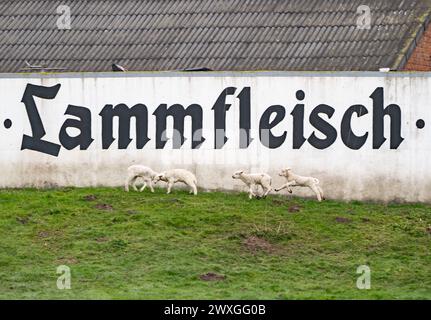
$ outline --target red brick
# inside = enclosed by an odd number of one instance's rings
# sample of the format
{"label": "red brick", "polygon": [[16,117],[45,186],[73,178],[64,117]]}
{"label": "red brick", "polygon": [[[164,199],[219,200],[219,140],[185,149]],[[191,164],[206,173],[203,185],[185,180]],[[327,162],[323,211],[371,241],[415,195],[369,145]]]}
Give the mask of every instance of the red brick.
{"label": "red brick", "polygon": [[411,56],[405,65],[404,70],[411,71],[431,71],[431,23],[419,42],[418,46],[414,50]]}

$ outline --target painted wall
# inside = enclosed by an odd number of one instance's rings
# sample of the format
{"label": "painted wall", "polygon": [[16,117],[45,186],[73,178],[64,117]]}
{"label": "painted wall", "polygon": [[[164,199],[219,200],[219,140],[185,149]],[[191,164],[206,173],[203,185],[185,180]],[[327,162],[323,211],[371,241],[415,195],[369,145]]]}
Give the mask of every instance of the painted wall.
{"label": "painted wall", "polygon": [[[123,184],[126,168],[132,164],[145,164],[158,171],[169,168],[188,168],[196,174],[200,188],[204,190],[228,189],[245,190],[244,186],[231,178],[232,172],[239,169],[257,172],[265,171],[274,177],[273,184],[278,187],[284,180],[276,174],[283,168],[289,165],[296,173],[318,177],[328,198],[366,200],[431,202],[431,168],[429,164],[431,153],[431,73],[274,73],[263,72],[259,73],[126,73],[27,75],[0,75],[0,187],[103,186],[118,186]],[[136,147],[134,119],[131,126],[131,142],[127,149],[118,149],[118,138],[105,150],[102,145],[102,118],[99,114],[106,104],[116,105],[122,103],[130,107],[140,103],[148,108],[148,142],[141,150]],[[198,149],[191,149],[191,118],[187,116],[184,124],[186,141],[180,149],[174,149],[171,138],[162,149],[155,149],[156,117],[152,114],[160,104],[189,106],[197,103],[202,109],[202,134],[205,140]],[[27,149],[21,150],[24,135],[32,136],[29,115],[22,101],[27,84],[49,87],[61,85],[53,99],[33,98],[47,134],[42,139],[61,146],[57,156]],[[59,132],[67,119],[79,119],[74,116],[64,114],[68,105],[86,107],[91,113],[91,136],[94,140],[86,150],[64,148],[59,141]],[[403,140],[391,150],[391,121],[396,122],[387,115],[384,121],[384,135],[387,139],[379,148],[373,147],[373,126],[374,100],[370,97],[379,87],[383,92],[384,108],[391,104],[397,104],[401,111],[400,133]],[[226,96],[225,105],[232,105],[226,112],[226,135],[228,139],[221,149],[216,149],[214,143],[214,106],[221,93],[228,87],[236,88],[234,94]],[[247,148],[239,149],[240,100],[237,95],[245,88],[250,88],[250,135],[253,140]],[[347,109],[353,105],[362,105],[369,113],[352,114],[351,129],[356,136],[367,136],[364,144],[357,151],[346,145],[341,136],[341,124]],[[273,105],[279,111],[285,109],[285,114],[279,114],[280,122],[269,130],[272,135],[282,137],[286,133],[284,142],[278,148],[269,148],[259,140],[259,125],[271,123],[276,116],[275,112],[266,120],[261,120],[263,114]],[[298,121],[294,133],[292,112],[297,104],[304,104],[303,136],[306,141],[297,149],[293,148],[294,135],[301,136]],[[322,124],[325,132],[331,125],[336,131],[336,140],[321,150],[311,144],[309,138],[314,134],[312,141],[328,138],[321,131]],[[316,107],[323,104],[334,110],[332,116],[316,113]],[[167,137],[172,136],[173,118],[167,117]],[[295,188],[294,194],[312,196],[311,191]],[[69,136],[80,134],[78,129],[67,128]],[[114,138],[118,137],[118,121],[114,118]],[[310,122],[310,115],[313,111],[318,123]],[[300,89],[304,94],[304,100],[298,100]]]}

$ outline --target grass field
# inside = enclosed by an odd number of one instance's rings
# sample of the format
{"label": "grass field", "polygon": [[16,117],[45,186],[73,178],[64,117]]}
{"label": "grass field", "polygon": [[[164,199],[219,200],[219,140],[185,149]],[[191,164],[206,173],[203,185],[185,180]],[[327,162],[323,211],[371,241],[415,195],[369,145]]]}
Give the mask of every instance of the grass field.
{"label": "grass field", "polygon": [[[427,205],[392,205],[327,201],[323,203],[284,196],[271,196],[266,199],[249,201],[246,194],[214,193],[201,193],[195,197],[180,189],[167,196],[161,188],[154,193],[126,193],[118,188],[66,188],[51,190],[0,190],[0,298],[109,299],[318,299],[431,299],[431,207]],[[360,290],[356,288],[357,266],[366,264],[371,268],[371,290]],[[61,264],[71,267],[71,290],[58,290],[56,284],[58,275],[55,268]]]}

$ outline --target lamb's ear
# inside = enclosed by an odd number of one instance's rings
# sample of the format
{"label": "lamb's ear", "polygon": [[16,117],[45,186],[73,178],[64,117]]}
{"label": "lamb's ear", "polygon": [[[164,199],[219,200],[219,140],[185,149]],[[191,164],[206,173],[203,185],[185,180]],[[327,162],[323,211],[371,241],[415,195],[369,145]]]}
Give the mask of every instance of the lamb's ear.
{"label": "lamb's ear", "polygon": [[242,170],[238,173],[243,174],[244,172],[244,170]]}

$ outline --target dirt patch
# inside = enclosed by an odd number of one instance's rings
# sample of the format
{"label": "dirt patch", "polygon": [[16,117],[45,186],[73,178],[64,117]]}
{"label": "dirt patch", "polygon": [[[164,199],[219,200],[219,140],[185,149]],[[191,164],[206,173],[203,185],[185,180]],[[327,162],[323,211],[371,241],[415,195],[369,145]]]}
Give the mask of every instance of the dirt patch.
{"label": "dirt patch", "polygon": [[296,205],[291,205],[293,206],[289,206],[288,211],[292,213],[297,212],[299,212],[301,209],[301,207]]}
{"label": "dirt patch", "polygon": [[95,208],[100,210],[104,210],[111,211],[113,210],[113,207],[111,205],[107,204],[99,204],[95,205]]}
{"label": "dirt patch", "polygon": [[127,210],[127,213],[131,215],[141,214],[140,213],[140,212],[135,210]]}
{"label": "dirt patch", "polygon": [[365,223],[372,221],[368,218],[361,218],[361,221]]}
{"label": "dirt patch", "polygon": [[278,199],[274,199],[270,202],[274,205],[277,206],[282,206],[287,204],[287,201],[285,201]]}
{"label": "dirt patch", "polygon": [[38,233],[38,237],[43,238],[48,238],[50,235],[51,234],[47,231],[41,231]]}
{"label": "dirt patch", "polygon": [[47,238],[54,239],[54,241],[57,237],[61,237],[63,234],[61,230],[42,230],[37,233],[37,237],[41,239],[50,240]]}
{"label": "dirt patch", "polygon": [[335,218],[336,222],[345,224],[353,222],[352,221],[352,220],[348,218],[342,217],[337,217]]}
{"label": "dirt patch", "polygon": [[431,235],[431,226],[430,226],[426,228],[426,232]]}
{"label": "dirt patch", "polygon": [[94,195],[87,195],[82,198],[86,201],[93,201],[97,200],[97,197]]}
{"label": "dirt patch", "polygon": [[57,265],[58,264],[65,265],[73,264],[77,264],[79,262],[78,259],[77,259],[73,257],[63,257],[56,260]]}
{"label": "dirt patch", "polygon": [[179,199],[175,198],[168,198],[166,199],[160,199],[157,201],[165,202],[178,203],[182,203],[183,201]]}
{"label": "dirt patch", "polygon": [[109,238],[107,237],[100,237],[96,239],[96,242],[101,243],[109,241]]}
{"label": "dirt patch", "polygon": [[254,253],[259,252],[257,251],[271,252],[274,250],[273,246],[266,240],[262,238],[260,238],[256,236],[250,236],[243,241],[243,245],[250,251]]}
{"label": "dirt patch", "polygon": [[19,223],[24,225],[28,223],[30,220],[30,218],[28,217],[16,217],[17,222],[19,222]]}
{"label": "dirt patch", "polygon": [[216,273],[208,272],[210,273],[203,274],[199,276],[200,279],[204,281],[222,281],[226,279],[226,276],[217,274]]}

